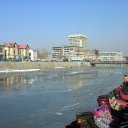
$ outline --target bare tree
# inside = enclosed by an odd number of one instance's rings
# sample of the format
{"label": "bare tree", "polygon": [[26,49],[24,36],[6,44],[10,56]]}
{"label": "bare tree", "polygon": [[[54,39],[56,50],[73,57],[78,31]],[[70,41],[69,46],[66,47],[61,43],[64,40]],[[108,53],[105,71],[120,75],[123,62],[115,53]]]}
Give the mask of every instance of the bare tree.
{"label": "bare tree", "polygon": [[49,51],[48,51],[44,49],[39,50],[41,49],[37,49],[37,57],[40,59],[47,59],[49,54]]}

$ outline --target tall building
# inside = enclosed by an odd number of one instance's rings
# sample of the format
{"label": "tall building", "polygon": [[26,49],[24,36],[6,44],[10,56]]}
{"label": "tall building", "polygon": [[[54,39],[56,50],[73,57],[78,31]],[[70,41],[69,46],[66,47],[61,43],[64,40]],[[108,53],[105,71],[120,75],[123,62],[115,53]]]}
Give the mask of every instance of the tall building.
{"label": "tall building", "polygon": [[72,34],[74,35],[69,35],[68,40],[69,38],[69,44],[73,46],[84,47],[82,48],[87,49],[87,36],[82,34]]}
{"label": "tall building", "polygon": [[63,50],[61,46],[55,46],[57,47],[52,47],[52,59],[56,60],[60,60],[62,56],[63,52]]}
{"label": "tall building", "polygon": [[[74,52],[85,52],[87,49],[87,36],[82,34],[73,34],[75,35],[70,35],[68,36],[69,44],[70,45],[65,46],[67,45],[65,45],[58,47],[52,47],[52,59],[57,60],[62,60],[63,58],[67,58],[72,55],[73,55]],[[84,57],[83,53],[82,54]],[[78,54],[77,55],[78,57]]]}

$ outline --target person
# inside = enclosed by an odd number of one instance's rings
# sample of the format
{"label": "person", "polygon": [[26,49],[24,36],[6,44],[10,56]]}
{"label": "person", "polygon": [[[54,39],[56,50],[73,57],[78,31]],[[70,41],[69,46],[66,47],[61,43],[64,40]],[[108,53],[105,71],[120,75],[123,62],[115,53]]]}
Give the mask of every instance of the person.
{"label": "person", "polygon": [[124,75],[123,78],[123,83],[118,87],[122,87],[121,88],[126,85],[128,85],[128,75]]}
{"label": "person", "polygon": [[128,82],[128,75],[124,75],[123,80],[124,83]]}
{"label": "person", "polygon": [[[123,80],[124,80],[122,88],[122,92],[125,94],[128,95],[128,75],[124,75]],[[128,96],[127,96],[127,97],[128,97]]]}

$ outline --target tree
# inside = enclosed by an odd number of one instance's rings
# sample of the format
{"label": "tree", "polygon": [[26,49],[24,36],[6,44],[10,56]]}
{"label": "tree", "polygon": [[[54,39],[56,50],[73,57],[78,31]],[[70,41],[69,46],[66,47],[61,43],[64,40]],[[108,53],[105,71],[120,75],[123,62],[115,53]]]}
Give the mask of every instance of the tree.
{"label": "tree", "polygon": [[42,50],[38,49],[37,50],[37,58],[42,59],[48,59],[49,53],[47,50],[43,49]]}

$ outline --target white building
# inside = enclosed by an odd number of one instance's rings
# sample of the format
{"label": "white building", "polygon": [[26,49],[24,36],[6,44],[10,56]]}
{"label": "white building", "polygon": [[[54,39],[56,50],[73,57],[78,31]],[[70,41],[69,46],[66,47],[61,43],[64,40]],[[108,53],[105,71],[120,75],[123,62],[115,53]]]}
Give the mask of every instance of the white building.
{"label": "white building", "polygon": [[29,56],[31,61],[37,61],[37,51],[30,49],[29,50]]}
{"label": "white building", "polygon": [[87,36],[82,34],[75,34],[73,35],[69,35],[68,40],[69,40],[69,44],[73,46],[83,47],[83,48],[87,49]]}
{"label": "white building", "polygon": [[109,61],[107,62],[112,61],[126,61],[126,58],[123,57],[123,53],[121,52],[99,52],[99,61]]}

